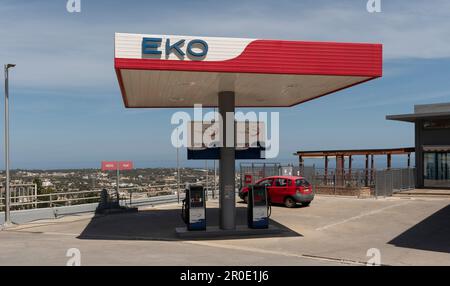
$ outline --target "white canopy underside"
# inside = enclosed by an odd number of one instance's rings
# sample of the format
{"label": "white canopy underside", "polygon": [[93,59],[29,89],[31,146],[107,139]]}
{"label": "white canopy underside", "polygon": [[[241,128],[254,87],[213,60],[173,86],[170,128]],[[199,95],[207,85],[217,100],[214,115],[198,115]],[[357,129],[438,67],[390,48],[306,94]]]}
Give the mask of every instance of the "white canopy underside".
{"label": "white canopy underside", "polygon": [[123,81],[123,87],[125,94],[125,98],[128,107],[191,107],[195,104],[202,104],[209,107],[218,106],[218,91],[235,91],[236,107],[287,107],[339,90],[370,79],[370,77],[352,76],[297,75],[271,74],[203,72],[146,70],[135,70],[121,69],[120,71]]}

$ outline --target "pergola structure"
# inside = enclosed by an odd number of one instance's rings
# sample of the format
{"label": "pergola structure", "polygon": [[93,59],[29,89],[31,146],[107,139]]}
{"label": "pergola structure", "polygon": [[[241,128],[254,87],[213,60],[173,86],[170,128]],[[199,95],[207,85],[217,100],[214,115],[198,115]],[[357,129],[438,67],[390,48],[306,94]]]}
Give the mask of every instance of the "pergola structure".
{"label": "pergola structure", "polygon": [[[309,151],[297,151],[294,155],[298,156],[300,168],[304,167],[304,159],[309,158],[324,158],[325,177],[327,175],[329,167],[329,158],[336,158],[336,173],[343,173],[345,169],[345,158],[348,157],[348,171],[351,175],[352,169],[352,156],[365,156],[365,167],[366,179],[375,169],[374,156],[378,156],[382,155],[386,156],[386,168],[389,169],[392,167],[392,155],[407,155],[407,167],[411,168],[411,153],[415,152],[415,147],[409,147],[405,148],[381,149],[367,149],[333,150]],[[369,163],[369,158],[370,160],[370,166]]]}
{"label": "pergola structure", "polygon": [[366,160],[366,168],[370,167],[369,166],[369,156],[370,158],[372,169],[374,166],[374,156],[379,155],[385,155],[387,159],[387,163],[386,168],[391,168],[392,164],[392,155],[407,155],[408,159],[407,164],[408,169],[411,164],[411,153],[415,152],[415,147],[408,147],[406,148],[378,149],[361,149],[339,150],[306,151],[298,151],[293,155],[297,155],[299,158],[299,165],[303,167],[305,158],[324,158],[325,168],[329,167],[328,166],[328,158],[336,158],[336,167],[344,168],[345,157],[348,157],[348,169],[352,170],[352,156],[365,156]]}
{"label": "pergola structure", "polygon": [[[268,40],[160,35],[127,34],[115,33],[115,68],[124,103],[127,108],[190,108],[197,104],[201,104],[205,107],[217,107],[223,118],[226,113],[234,113],[236,107],[290,107],[382,76],[382,44]],[[226,230],[235,229],[235,147],[221,147],[219,163],[220,215],[220,228]],[[227,130],[226,121],[222,129]],[[226,141],[224,133],[221,138]]]}

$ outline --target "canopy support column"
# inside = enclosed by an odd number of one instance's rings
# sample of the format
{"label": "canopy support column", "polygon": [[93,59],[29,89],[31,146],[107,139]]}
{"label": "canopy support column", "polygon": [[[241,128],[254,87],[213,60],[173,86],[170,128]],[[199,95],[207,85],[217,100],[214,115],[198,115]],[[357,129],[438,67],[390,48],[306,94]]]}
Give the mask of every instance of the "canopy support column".
{"label": "canopy support column", "polygon": [[223,145],[220,149],[219,172],[219,181],[220,195],[219,199],[220,215],[220,228],[224,230],[232,230],[236,228],[235,186],[235,148],[234,131],[235,93],[228,91],[224,91],[218,93],[218,109],[222,119],[222,134]]}

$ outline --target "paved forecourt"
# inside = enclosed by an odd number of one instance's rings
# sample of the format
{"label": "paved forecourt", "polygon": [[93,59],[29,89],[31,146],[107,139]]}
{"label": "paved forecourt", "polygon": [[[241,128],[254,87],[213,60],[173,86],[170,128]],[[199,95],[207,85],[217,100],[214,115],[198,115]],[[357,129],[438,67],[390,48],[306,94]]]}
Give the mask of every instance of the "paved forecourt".
{"label": "paved forecourt", "polygon": [[[363,199],[317,196],[310,207],[289,209],[279,206],[272,207],[271,223],[284,230],[282,234],[240,238],[190,240],[177,238],[173,229],[184,225],[180,217],[180,207],[176,204],[142,208],[138,213],[101,216],[86,214],[30,223],[0,231],[0,265],[65,265],[68,259],[65,254],[69,248],[78,248],[81,252],[81,264],[86,265],[362,265],[369,259],[367,251],[374,248],[380,251],[382,264],[393,265],[450,265],[449,235],[450,198],[411,198]],[[218,202],[209,200],[207,217],[211,223],[218,220]],[[246,217],[245,204],[237,202],[237,222],[244,225]]]}

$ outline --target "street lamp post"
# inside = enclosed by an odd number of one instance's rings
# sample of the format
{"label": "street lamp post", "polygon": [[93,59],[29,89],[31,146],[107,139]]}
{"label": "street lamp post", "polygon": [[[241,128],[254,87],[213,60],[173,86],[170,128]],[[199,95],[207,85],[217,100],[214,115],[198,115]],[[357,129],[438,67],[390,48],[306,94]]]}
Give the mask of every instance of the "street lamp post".
{"label": "street lamp post", "polygon": [[6,175],[5,190],[5,225],[11,224],[10,211],[10,200],[11,202],[10,194],[10,190],[9,159],[9,74],[8,76],[9,69],[15,67],[15,64],[4,64],[5,82],[5,171]]}
{"label": "street lamp post", "polygon": [[180,172],[179,155],[179,148],[178,144],[179,142],[179,131],[177,126],[176,130],[177,132],[177,145],[176,149],[177,165],[177,197],[178,205],[180,202]]}
{"label": "street lamp post", "polygon": [[208,194],[209,188],[208,190],[209,184],[209,177],[208,162],[209,161],[205,160],[205,164],[206,178],[206,182],[205,187],[206,185],[205,191],[206,189],[206,193],[205,195],[207,201],[208,198]]}
{"label": "street lamp post", "polygon": [[[212,198],[215,199],[216,183],[217,172],[216,165],[216,160],[213,160],[214,177],[213,183]],[[216,118],[216,108],[214,108],[214,118]]]}

